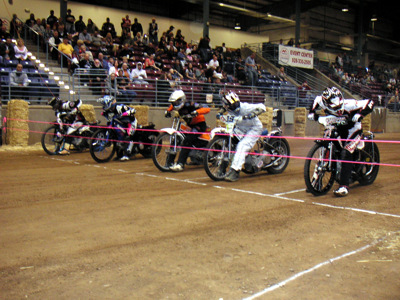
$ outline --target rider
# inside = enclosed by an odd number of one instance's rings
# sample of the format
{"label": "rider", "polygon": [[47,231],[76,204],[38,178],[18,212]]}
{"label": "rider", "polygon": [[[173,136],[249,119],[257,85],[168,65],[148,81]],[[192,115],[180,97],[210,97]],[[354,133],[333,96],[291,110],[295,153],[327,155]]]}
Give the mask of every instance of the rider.
{"label": "rider", "polygon": [[[48,105],[52,106],[57,118],[57,123],[59,124],[60,130],[57,137],[55,137],[55,141],[62,141],[62,135],[64,134],[66,135],[65,139],[67,144],[72,141],[72,134],[78,130],[83,124],[85,120],[84,116],[79,109],[83,102],[79,99],[75,101],[63,101],[58,97],[54,97],[48,101]],[[69,124],[67,132],[65,134],[63,126],[66,122]],[[62,149],[59,154],[69,154],[69,151],[65,149]]]}
{"label": "rider", "polygon": [[263,130],[263,123],[259,120],[258,115],[266,111],[266,108],[264,104],[253,104],[241,102],[237,94],[233,92],[229,92],[222,96],[222,100],[223,108],[221,112],[227,111],[230,114],[239,117],[241,115],[242,119],[236,123],[236,128],[243,132],[244,136],[237,145],[236,152],[233,159],[230,170],[228,172],[225,180],[232,182],[238,180],[240,171],[244,163],[247,152],[251,150],[257,141]]}
{"label": "rider", "polygon": [[114,117],[121,126],[118,126],[117,132],[120,140],[125,141],[124,151],[123,156],[119,159],[122,161],[128,161],[132,150],[133,142],[129,139],[134,135],[137,125],[137,121],[135,117],[136,109],[128,106],[124,104],[117,104],[115,98],[111,96],[107,95],[98,99],[97,102],[101,103],[103,107],[102,115],[109,121]]}
{"label": "rider", "polygon": [[181,90],[175,90],[169,97],[170,106],[168,108],[165,113],[165,117],[171,117],[171,111],[174,110],[178,111],[180,116],[183,116],[187,124],[191,129],[193,133],[187,134],[183,144],[182,143],[183,148],[181,149],[177,163],[173,164],[169,169],[174,172],[178,172],[183,171],[185,164],[191,150],[192,145],[196,145],[198,142],[198,136],[207,131],[207,126],[204,115],[210,112],[210,107],[202,106],[197,103],[193,102],[187,102],[185,93]]}
{"label": "rider", "polygon": [[[344,146],[341,152],[341,160],[348,161],[352,161],[352,155],[361,137],[362,131],[362,127],[361,120],[367,115],[372,112],[375,103],[371,100],[367,99],[366,100],[344,99],[340,90],[335,87],[328,87],[323,91],[322,95],[316,97],[309,111],[308,118],[310,120],[318,120],[318,115],[315,111],[320,107],[327,115],[342,116],[347,117],[348,122],[343,125],[339,124],[337,126],[340,138],[345,139]],[[335,195],[341,197],[346,196],[349,192],[349,184],[350,182],[352,163],[342,163],[339,184],[339,188],[333,191]]]}

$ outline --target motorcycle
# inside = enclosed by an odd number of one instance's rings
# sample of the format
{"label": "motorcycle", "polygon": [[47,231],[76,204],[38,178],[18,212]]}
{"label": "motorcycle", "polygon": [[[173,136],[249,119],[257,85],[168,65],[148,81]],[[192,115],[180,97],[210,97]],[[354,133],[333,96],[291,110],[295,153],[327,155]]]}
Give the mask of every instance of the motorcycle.
{"label": "motorcycle", "polygon": [[[187,125],[193,116],[188,115],[180,116],[178,112],[174,112],[172,126],[169,128],[164,128],[160,130],[162,132],[155,141],[151,154],[155,166],[162,172],[170,171],[170,168],[176,161],[187,134],[193,130]],[[193,145],[188,157],[190,160],[189,164],[196,165],[201,165],[203,161],[203,148],[206,146],[210,139],[210,129],[207,129],[207,131],[199,136],[197,141],[197,145]]]}
{"label": "motorcycle", "polygon": [[[219,127],[212,130],[211,135],[212,138],[206,147],[204,155],[204,167],[207,174],[210,178],[216,181],[224,180],[231,164],[238,144],[245,135],[236,126],[237,122],[242,120],[242,118],[228,114],[216,116],[225,124],[225,127]],[[286,168],[289,162],[290,150],[289,144],[285,138],[281,137],[282,133],[280,128],[281,124],[277,122],[277,129],[269,133],[265,129],[253,148],[252,152],[247,154],[242,170],[245,174],[254,174],[261,171],[266,171],[272,174],[278,174],[283,172]]]}
{"label": "motorcycle", "polygon": [[[324,126],[324,139],[316,140],[314,145],[309,152],[304,167],[304,177],[307,190],[314,195],[318,196],[326,194],[332,187],[335,181],[339,182],[341,170],[341,165],[340,156],[343,145],[336,127],[340,124],[344,125],[347,121],[346,117],[326,116],[320,116],[317,121]],[[373,183],[378,175],[380,158],[380,154],[377,145],[373,142],[374,136],[372,132],[363,132],[360,138],[356,143],[358,143],[353,154],[353,161],[351,175],[351,184],[357,181],[362,185],[369,185]]]}
{"label": "motorcycle", "polygon": [[71,117],[67,114],[61,117],[62,124],[55,122],[45,130],[41,138],[41,143],[42,147],[47,154],[52,155],[62,154],[63,150],[72,151],[82,152],[89,147],[89,140],[93,133],[93,128],[97,126],[99,122],[90,123],[85,120],[81,121],[84,125],[78,124],[74,124],[69,118]]}
{"label": "motorcycle", "polygon": [[144,126],[142,125],[137,125],[137,120],[135,120],[135,129],[134,134],[127,137],[126,130],[121,122],[114,116],[107,122],[107,126],[100,128],[93,133],[89,147],[90,154],[95,161],[99,163],[104,163],[110,161],[115,154],[117,154],[117,158],[121,158],[124,154],[124,150],[126,146],[128,147],[129,158],[139,153],[139,154],[148,159],[151,155],[151,148],[158,134],[153,123]]}

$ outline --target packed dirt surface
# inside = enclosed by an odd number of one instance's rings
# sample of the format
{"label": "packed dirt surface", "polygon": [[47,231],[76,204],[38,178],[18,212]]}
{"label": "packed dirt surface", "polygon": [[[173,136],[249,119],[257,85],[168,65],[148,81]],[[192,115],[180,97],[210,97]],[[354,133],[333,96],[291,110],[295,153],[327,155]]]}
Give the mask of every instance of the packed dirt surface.
{"label": "packed dirt surface", "polygon": [[[68,156],[48,156],[38,147],[19,148],[0,147],[0,213],[1,217],[0,238],[1,247],[0,266],[0,299],[250,299],[400,299],[400,229],[399,182],[400,168],[395,166],[381,166],[375,184],[368,186],[351,185],[349,197],[337,198],[331,193],[317,198],[306,192],[303,176],[304,157],[313,144],[311,140],[289,140],[293,157],[285,173],[272,176],[264,172],[254,175],[241,174],[240,180],[235,183],[211,181],[201,166],[187,166],[182,173],[161,173],[150,160],[139,156],[128,162],[113,161],[103,164],[95,163],[88,152],[72,154]],[[381,154],[381,163],[400,165],[400,145],[393,143],[378,143]],[[400,134],[378,134],[377,140],[400,140]]]}

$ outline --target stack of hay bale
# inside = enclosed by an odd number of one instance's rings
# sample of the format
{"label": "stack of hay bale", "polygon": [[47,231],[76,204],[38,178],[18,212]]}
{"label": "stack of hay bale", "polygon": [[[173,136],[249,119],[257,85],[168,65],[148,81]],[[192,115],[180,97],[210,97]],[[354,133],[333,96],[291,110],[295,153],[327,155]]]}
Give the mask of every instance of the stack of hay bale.
{"label": "stack of hay bale", "polygon": [[6,144],[13,146],[28,146],[29,130],[29,123],[28,125],[29,117],[29,111],[28,102],[23,100],[12,100],[8,102],[7,117],[7,129]]}

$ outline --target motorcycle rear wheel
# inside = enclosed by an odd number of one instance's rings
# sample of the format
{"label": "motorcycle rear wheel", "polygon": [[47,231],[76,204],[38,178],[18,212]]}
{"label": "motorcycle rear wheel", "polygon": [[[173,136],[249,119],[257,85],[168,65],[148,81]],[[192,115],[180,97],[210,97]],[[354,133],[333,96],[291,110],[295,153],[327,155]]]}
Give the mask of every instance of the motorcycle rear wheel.
{"label": "motorcycle rear wheel", "polygon": [[170,167],[174,164],[179,155],[181,149],[180,147],[184,140],[179,135],[173,134],[172,135],[166,132],[164,132],[157,137],[151,150],[151,155],[153,162],[158,169],[163,172],[170,171]]}
{"label": "motorcycle rear wheel", "polygon": [[116,146],[117,138],[113,131],[105,128],[101,128],[94,132],[91,138],[89,149],[91,155],[94,160],[99,163],[104,163],[110,161],[114,155],[116,151]]}
{"label": "motorcycle rear wheel", "polygon": [[59,130],[58,126],[52,125],[45,130],[41,138],[41,142],[43,150],[49,155],[54,155],[58,154],[61,149],[62,145],[64,141],[64,138],[60,139],[59,137],[57,140],[57,134]]}
{"label": "motorcycle rear wheel", "polygon": [[338,159],[332,156],[331,167],[328,166],[328,161],[325,160],[329,158],[329,150],[325,145],[315,144],[309,152],[305,161],[304,170],[304,177],[306,186],[308,191],[314,195],[317,196],[325,195],[332,187],[335,181],[336,165],[335,159]]}
{"label": "motorcycle rear wheel", "polygon": [[222,136],[216,136],[209,142],[206,148],[204,155],[204,167],[206,172],[209,177],[215,181],[221,181],[225,178],[231,162],[229,160],[229,138]]}

